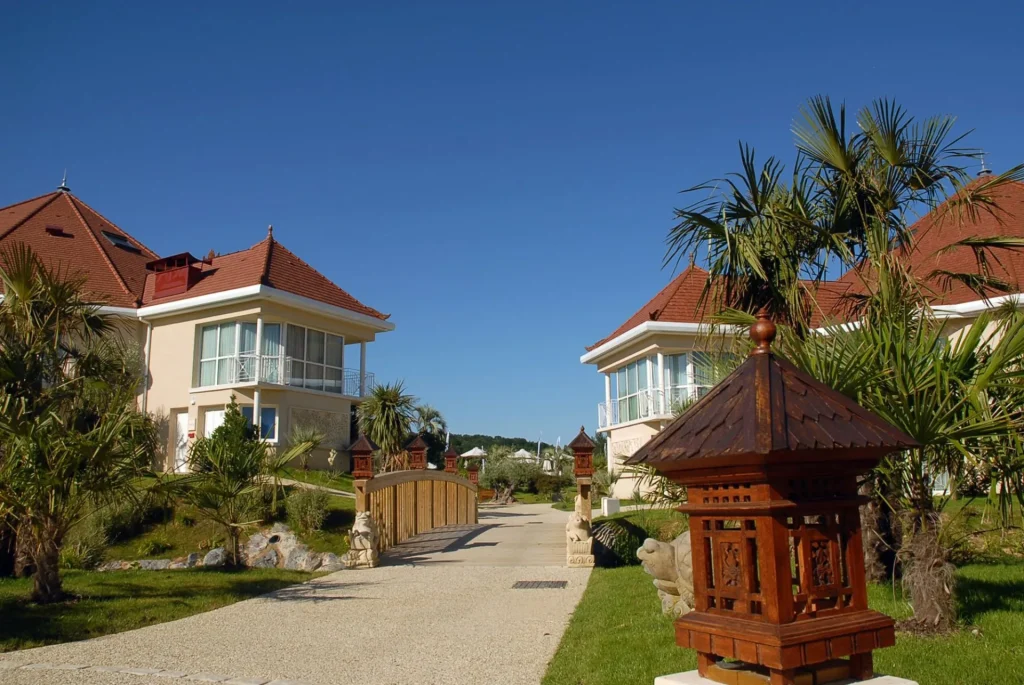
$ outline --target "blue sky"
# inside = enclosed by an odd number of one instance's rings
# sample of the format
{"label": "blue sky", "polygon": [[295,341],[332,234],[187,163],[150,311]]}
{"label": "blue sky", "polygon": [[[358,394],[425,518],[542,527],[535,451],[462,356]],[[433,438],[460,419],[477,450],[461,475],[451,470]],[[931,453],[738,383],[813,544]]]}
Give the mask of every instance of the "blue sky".
{"label": "blue sky", "polygon": [[279,240],[366,303],[390,313],[398,328],[370,347],[369,364],[380,380],[403,378],[412,392],[443,410],[454,430],[568,440],[582,422],[592,431],[604,385],[594,369],[578,363],[584,347],[612,331],[672,277],[660,264],[678,190],[737,168],[737,140],[792,160],[791,123],[807,97],[824,92],[857,108],[877,96],[894,96],[916,115],[954,113],[997,171],[1024,161],[1021,10],[988,2],[981,13],[962,3],[765,3],[437,2],[330,3],[286,11],[282,3],[17,3],[0,10],[0,206],[50,191],[66,166],[71,190],[159,253],[233,251],[260,241],[271,222]]}

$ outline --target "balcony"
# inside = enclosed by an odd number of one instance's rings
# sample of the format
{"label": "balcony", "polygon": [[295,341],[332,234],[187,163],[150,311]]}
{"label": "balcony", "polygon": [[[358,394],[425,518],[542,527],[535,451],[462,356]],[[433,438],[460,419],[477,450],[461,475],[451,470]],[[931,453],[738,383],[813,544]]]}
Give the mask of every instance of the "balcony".
{"label": "balcony", "polygon": [[664,389],[660,388],[643,389],[636,393],[620,399],[613,399],[598,404],[598,430],[604,430],[617,425],[642,420],[667,420],[673,418],[677,410],[704,395],[711,388],[707,386],[689,385],[687,386],[676,386]]}
{"label": "balcony", "polygon": [[364,397],[371,392],[375,384],[374,374],[365,372],[365,385],[360,383],[360,370],[311,364],[285,355],[274,356],[244,353],[200,362],[200,380],[197,387],[233,386],[259,383],[301,388],[352,397]]}

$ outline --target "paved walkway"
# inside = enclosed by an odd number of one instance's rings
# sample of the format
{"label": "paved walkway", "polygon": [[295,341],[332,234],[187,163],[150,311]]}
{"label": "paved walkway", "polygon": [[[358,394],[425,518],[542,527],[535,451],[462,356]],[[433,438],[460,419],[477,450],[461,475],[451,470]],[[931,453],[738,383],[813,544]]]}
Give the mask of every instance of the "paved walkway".
{"label": "paved walkway", "polygon": [[[564,525],[568,515],[545,504],[480,509],[480,524],[421,536],[388,552],[380,569],[344,571],[204,614],[94,640],[0,654],[0,683],[16,685],[170,685],[197,680],[238,684],[276,683],[439,684],[501,683],[506,684],[538,684],[589,578],[589,569],[565,569]],[[567,582],[563,589],[512,589],[514,582],[539,580]],[[92,671],[95,667],[134,668],[139,674]],[[39,663],[37,671],[8,667]],[[55,671],[54,666],[81,668]],[[163,675],[144,672],[163,668]]]}

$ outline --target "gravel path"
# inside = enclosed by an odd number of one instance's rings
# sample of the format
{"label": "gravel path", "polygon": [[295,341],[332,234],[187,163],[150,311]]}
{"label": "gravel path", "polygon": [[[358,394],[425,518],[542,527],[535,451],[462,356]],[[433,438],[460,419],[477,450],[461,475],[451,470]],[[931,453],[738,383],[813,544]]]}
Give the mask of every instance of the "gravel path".
{"label": "gravel path", "polygon": [[[185,684],[207,674],[206,682],[261,684],[318,683],[393,684],[538,683],[586,586],[590,569],[565,569],[564,525],[568,515],[545,505],[523,505],[480,511],[480,525],[429,534],[389,552],[381,568],[337,573],[204,614],[94,640],[51,646],[0,655],[0,683],[43,685],[62,683],[89,685]],[[76,670],[9,668],[31,663],[70,666],[163,669],[180,674],[134,674]],[[562,589],[511,589],[515,581],[567,581]]]}

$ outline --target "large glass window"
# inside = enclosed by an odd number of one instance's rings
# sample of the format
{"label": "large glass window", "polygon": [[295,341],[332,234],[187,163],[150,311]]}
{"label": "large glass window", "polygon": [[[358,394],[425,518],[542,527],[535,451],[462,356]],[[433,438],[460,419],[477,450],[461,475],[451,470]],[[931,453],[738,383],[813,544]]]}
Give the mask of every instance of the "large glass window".
{"label": "large glass window", "polygon": [[203,327],[201,333],[199,386],[205,386],[232,383],[236,380],[235,374],[236,354],[236,322]]}
{"label": "large glass window", "polygon": [[280,382],[281,370],[281,324],[265,324],[263,328],[262,363],[256,348],[257,326],[256,322],[227,322],[202,327],[200,336],[199,386],[254,382],[257,377],[257,365],[263,363],[260,372],[260,379],[272,383]]}
{"label": "large glass window", "polygon": [[650,415],[653,408],[651,395],[649,374],[652,362],[647,358],[643,358],[618,370],[616,376],[616,399],[618,403],[618,417],[620,422],[632,421]]}
{"label": "large glass window", "polygon": [[286,354],[290,359],[288,384],[307,388],[341,394],[344,389],[343,353],[344,341],[342,337],[313,329],[290,325],[287,328]]}
{"label": "large glass window", "polygon": [[688,354],[665,355],[663,359],[665,376],[664,383],[667,400],[667,408],[671,411],[675,408],[686,403],[690,397],[687,366],[688,366]]}

